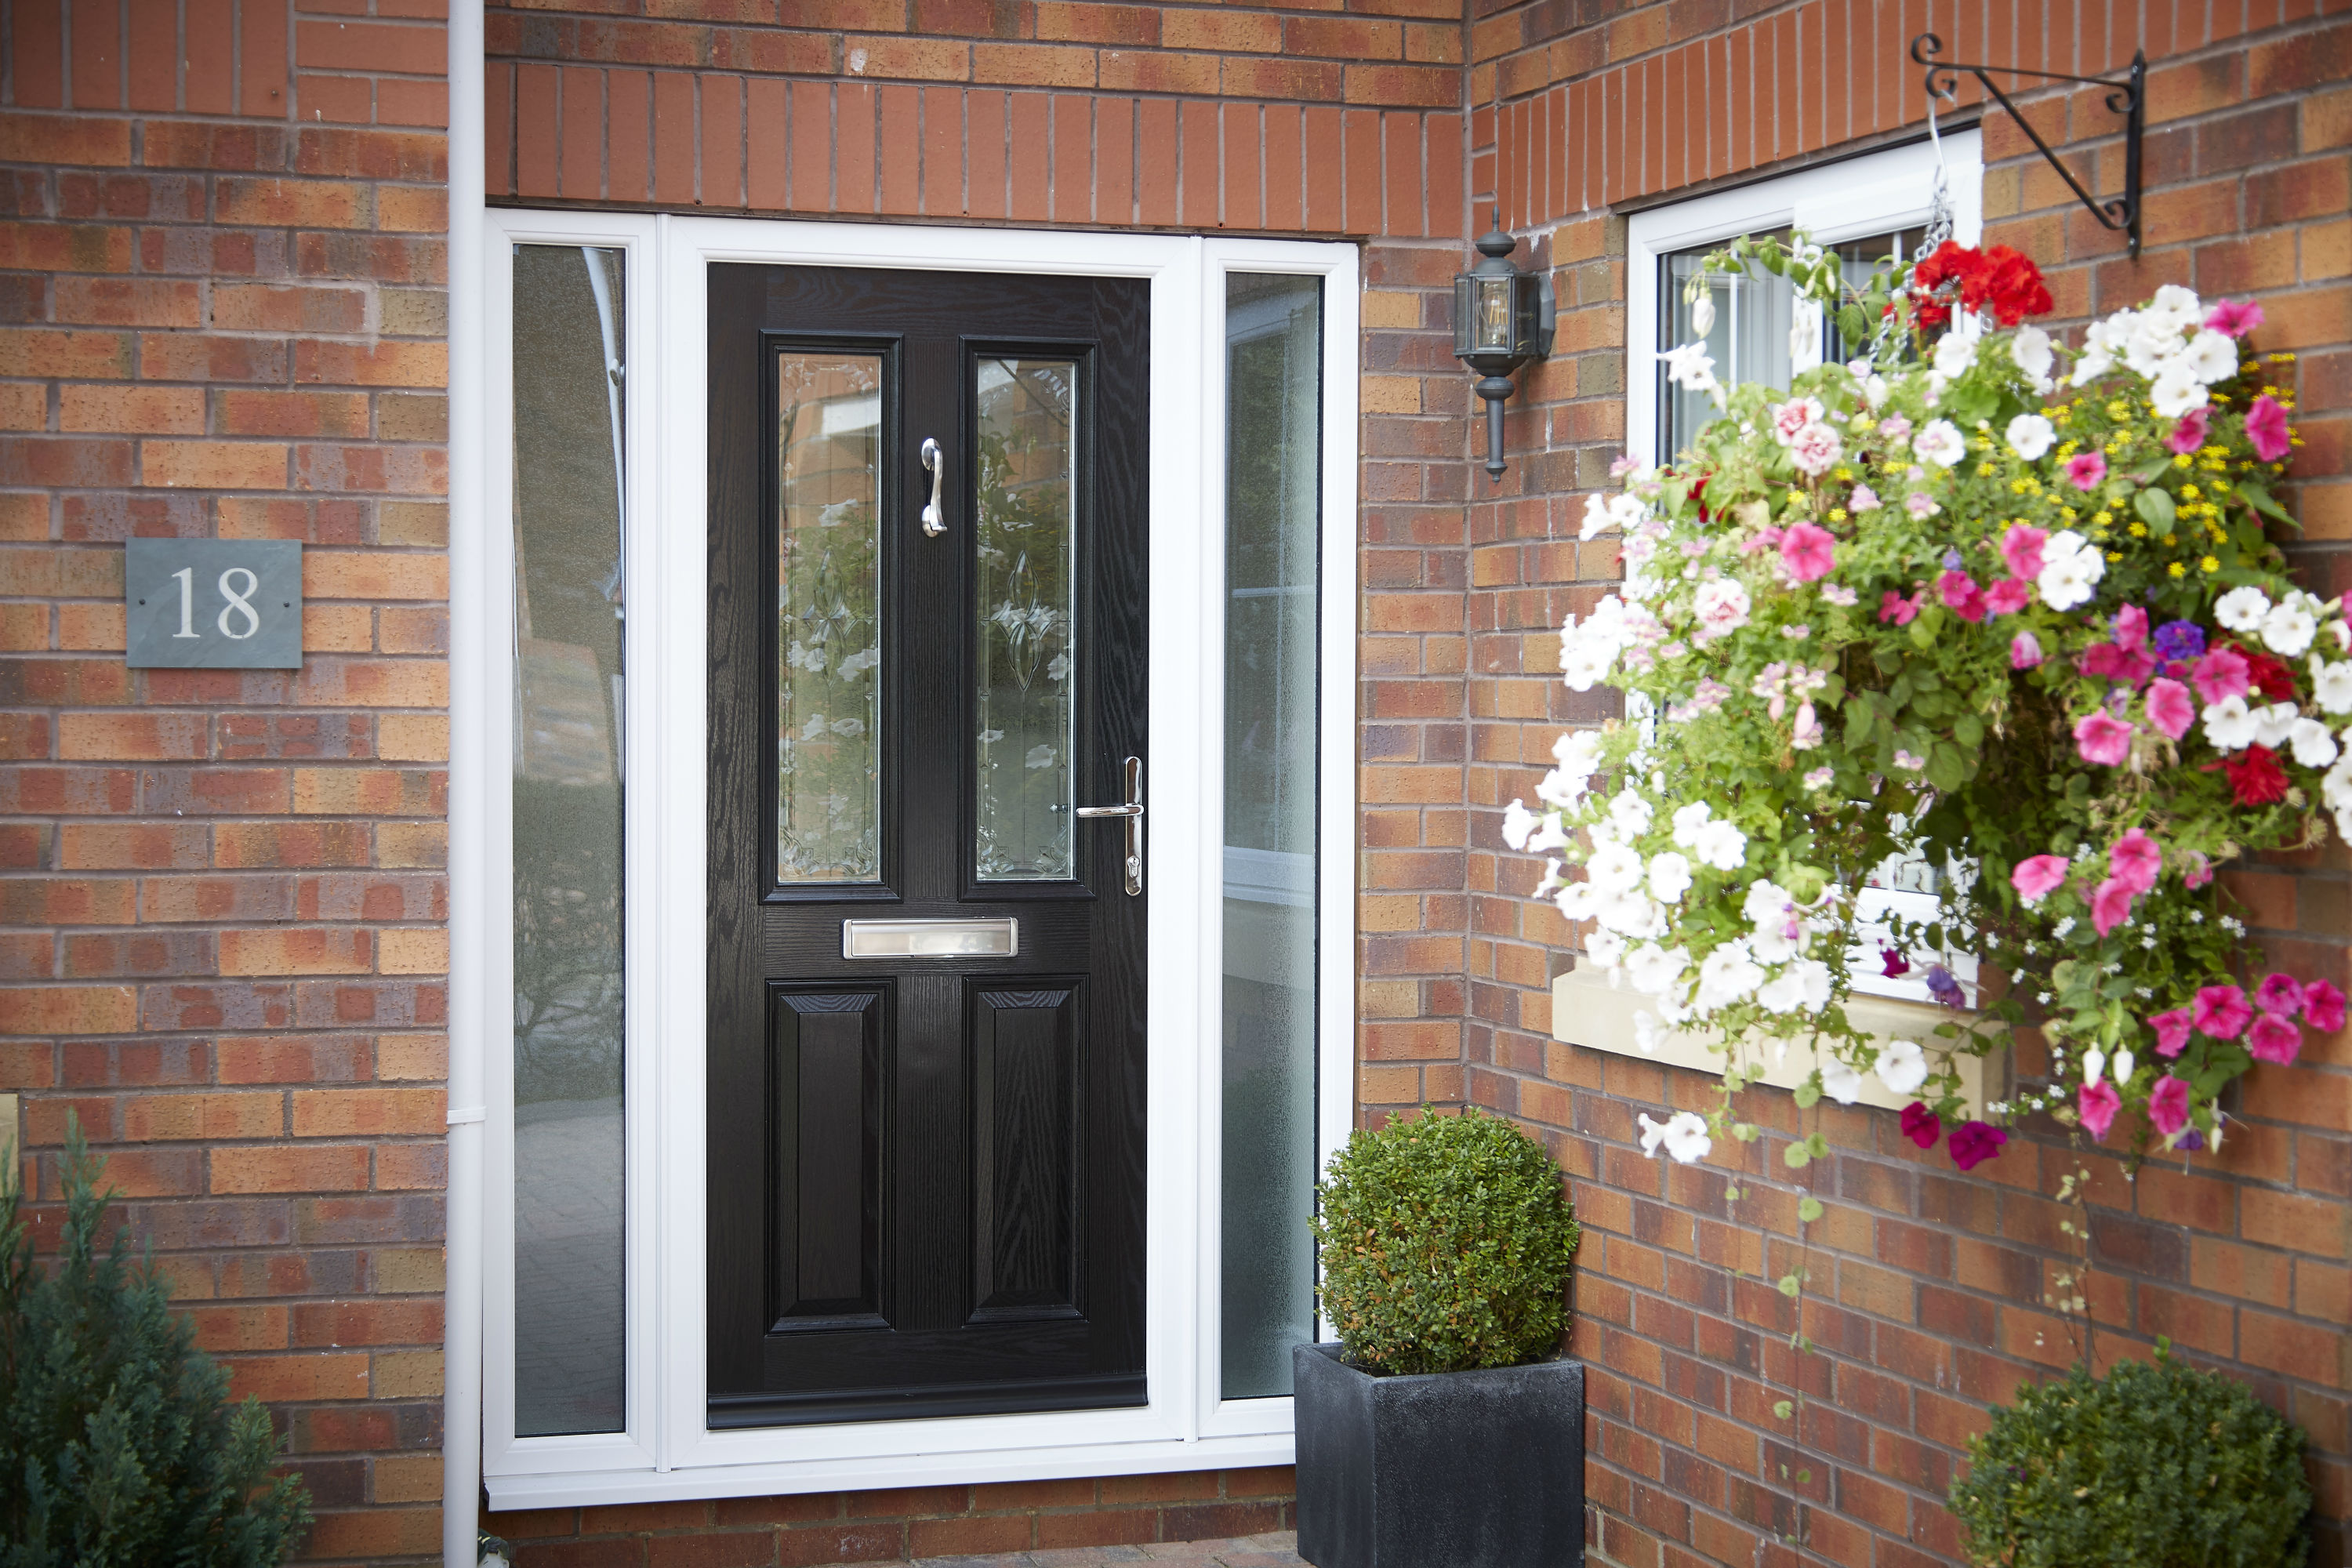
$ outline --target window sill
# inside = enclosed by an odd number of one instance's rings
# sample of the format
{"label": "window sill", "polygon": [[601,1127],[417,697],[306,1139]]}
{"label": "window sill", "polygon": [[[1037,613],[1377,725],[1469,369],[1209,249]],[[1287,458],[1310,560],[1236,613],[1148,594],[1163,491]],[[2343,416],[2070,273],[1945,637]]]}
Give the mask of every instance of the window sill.
{"label": "window sill", "polygon": [[[1552,984],[1552,1036],[1557,1039],[1584,1048],[1719,1076],[1724,1062],[1701,1035],[1686,1031],[1663,1032],[1646,1054],[1636,1043],[1635,1015],[1651,1006],[1650,999],[1628,988],[1612,988],[1599,969],[1580,968],[1556,977]],[[1937,1054],[1937,1025],[1976,1017],[1932,1005],[1856,994],[1844,1004],[1848,1019],[1883,1042],[1904,1037],[1916,1040],[1935,1061]],[[1981,1118],[1986,1100],[1998,1095],[2006,1052],[1983,1057],[1954,1056],[1968,1115]],[[1758,1084],[1792,1090],[1814,1070],[1814,1047],[1800,1038],[1786,1043],[1785,1052],[1763,1051],[1767,1069]],[[1891,1092],[1874,1074],[1865,1074],[1857,1104],[1899,1110],[1918,1097]]]}

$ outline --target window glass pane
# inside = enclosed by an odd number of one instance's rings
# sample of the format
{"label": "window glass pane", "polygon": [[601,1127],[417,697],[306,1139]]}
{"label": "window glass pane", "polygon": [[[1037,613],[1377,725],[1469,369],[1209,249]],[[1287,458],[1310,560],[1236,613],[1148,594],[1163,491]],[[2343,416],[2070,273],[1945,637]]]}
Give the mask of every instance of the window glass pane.
{"label": "window glass pane", "polygon": [[[1782,277],[1727,278],[1718,274],[1710,281],[1716,320],[1705,341],[1717,376],[1727,386],[1753,383],[1786,389],[1794,372],[1790,340],[1796,303],[1792,286]],[[1698,274],[1703,258],[1729,242],[1729,237],[1661,258],[1661,350],[1696,340],[1691,325],[1694,304],[1684,300],[1685,284]],[[1670,462],[1717,411],[1707,395],[1668,384],[1662,363],[1655,372],[1661,414],[1658,461]],[[1837,243],[1831,248],[1840,256],[1846,279],[1859,285],[1895,247],[1909,256],[1925,231],[1913,229]],[[1845,346],[1832,322],[1822,342],[1822,362],[1848,358],[1863,345]]]}
{"label": "window glass pane", "polygon": [[982,358],[977,363],[977,773],[978,872],[982,881],[1066,879],[1072,876],[1073,598],[1075,581],[1074,462],[1077,365],[1069,360]]}
{"label": "window glass pane", "polygon": [[1321,280],[1315,278],[1236,274],[1227,277],[1226,582],[1222,1216],[1222,1391],[1228,1399],[1291,1394],[1290,1346],[1314,1337],[1314,1256],[1307,1228],[1316,1172],[1316,931],[1318,571],[1321,426]]}
{"label": "window glass pane", "polygon": [[879,573],[881,361],[878,356],[783,350],[776,359],[779,397],[778,879],[790,884],[870,882],[879,879],[880,774],[877,749],[880,729]]}
{"label": "window glass pane", "polygon": [[515,579],[513,840],[517,1432],[526,1436],[614,1431],[624,1426],[622,816],[622,485],[623,255],[618,250],[524,245],[514,252],[514,533]]}

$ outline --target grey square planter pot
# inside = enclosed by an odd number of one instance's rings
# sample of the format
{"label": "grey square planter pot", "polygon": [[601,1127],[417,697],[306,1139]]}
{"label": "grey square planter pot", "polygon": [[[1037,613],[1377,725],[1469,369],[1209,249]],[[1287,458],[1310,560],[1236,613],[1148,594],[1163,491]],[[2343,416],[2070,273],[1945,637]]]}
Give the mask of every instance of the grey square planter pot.
{"label": "grey square planter pot", "polygon": [[1339,1344],[1295,1346],[1297,1554],[1318,1568],[1576,1568],[1583,1563],[1583,1365],[1570,1360],[1437,1374],[1376,1377],[1342,1363]]}

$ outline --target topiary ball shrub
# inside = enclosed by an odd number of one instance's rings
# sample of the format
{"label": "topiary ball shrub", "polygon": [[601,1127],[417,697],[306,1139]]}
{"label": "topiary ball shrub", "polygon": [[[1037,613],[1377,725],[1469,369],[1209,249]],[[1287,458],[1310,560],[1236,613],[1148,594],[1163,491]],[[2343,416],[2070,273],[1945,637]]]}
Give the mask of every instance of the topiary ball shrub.
{"label": "topiary ball shrub", "polygon": [[1314,1223],[1324,1272],[1323,1300],[1350,1363],[1376,1374],[1424,1373],[1510,1365],[1540,1359],[1555,1350],[1568,1320],[1565,1292],[1580,1233],[1558,1169],[1544,1150],[1510,1123],[1471,1109],[1457,1117],[1434,1115],[1425,1106],[1420,1118],[1354,1132],[1318,1187],[1320,1211]]}
{"label": "topiary ball shrub", "polygon": [[87,1153],[79,1128],[70,1123],[64,1174],[68,1207],[58,1257],[37,1265],[12,1180],[0,1196],[0,1568],[274,1568],[287,1560],[310,1519],[306,1494],[297,1479],[268,1475],[278,1447],[268,1415],[257,1400],[227,1405],[227,1374],[194,1345],[192,1325],[171,1311],[165,1282],[148,1265],[132,1263],[121,1233],[100,1247],[110,1194],[95,1187],[101,1162]]}
{"label": "topiary ball shrub", "polygon": [[2154,1362],[2122,1362],[2098,1380],[2078,1365],[2065,1380],[2020,1388],[2014,1406],[1994,1409],[1991,1427],[1971,1444],[1971,1474],[1951,1489],[1951,1508],[1965,1530],[1970,1562],[2006,1568],[2296,1568],[2306,1560],[2311,1495],[2302,1468],[2303,1434],[2232,1380],[2187,1366],[2159,1340]]}

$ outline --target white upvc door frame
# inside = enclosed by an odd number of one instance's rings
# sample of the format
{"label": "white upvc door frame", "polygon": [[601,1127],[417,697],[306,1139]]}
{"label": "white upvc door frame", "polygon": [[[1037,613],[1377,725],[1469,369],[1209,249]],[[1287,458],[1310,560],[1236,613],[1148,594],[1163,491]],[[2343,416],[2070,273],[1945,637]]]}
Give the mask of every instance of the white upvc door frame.
{"label": "white upvc door frame", "polygon": [[[475,815],[485,854],[452,869],[452,895],[484,939],[452,961],[475,971],[478,1016],[453,1018],[452,1051],[479,1052],[488,1110],[483,1220],[484,1477],[494,1509],[508,1509],[1288,1463],[1293,1455],[1291,1400],[1219,1398],[1219,1079],[1222,1026],[1224,279],[1229,271],[1303,273],[1325,279],[1319,734],[1318,1163],[1344,1142],[1352,1117],[1358,250],[1350,244],[492,209],[485,216],[487,476],[473,516],[482,537],[453,542],[455,558],[483,575],[475,667],[452,675],[488,695],[482,760],[452,774],[452,812]],[[705,1022],[707,268],[727,262],[1135,277],[1150,286],[1150,909],[1148,935],[1147,1404],[1136,1408],[713,1432],[706,1422]],[[514,1434],[514,1152],[510,1026],[510,810],[506,782],[511,621],[511,256],[521,243],[613,246],[627,250],[626,705],[626,1428],[595,1436],[519,1437]]]}
{"label": "white upvc door frame", "polygon": [[[1953,213],[1953,239],[1964,246],[1976,246],[1981,234],[1981,132],[1971,128],[1857,156],[1842,159],[1638,213],[1629,218],[1626,329],[1628,343],[1626,451],[1643,463],[1664,463],[1672,455],[1658,452],[1658,353],[1675,345],[1660,342],[1660,261],[1671,253],[1793,224],[1823,246],[1920,225],[1930,217],[1935,175],[1941,159]],[[1801,300],[1798,308],[1818,312],[1819,307]]]}

